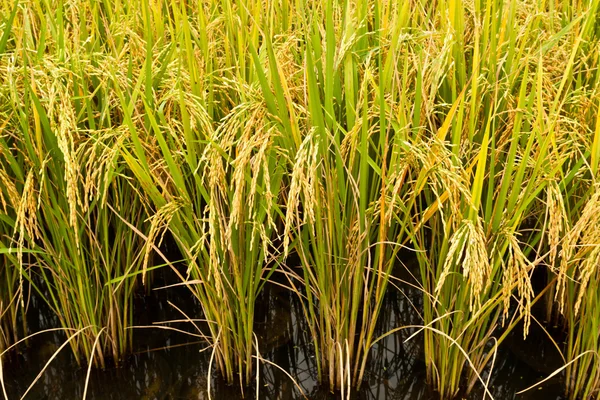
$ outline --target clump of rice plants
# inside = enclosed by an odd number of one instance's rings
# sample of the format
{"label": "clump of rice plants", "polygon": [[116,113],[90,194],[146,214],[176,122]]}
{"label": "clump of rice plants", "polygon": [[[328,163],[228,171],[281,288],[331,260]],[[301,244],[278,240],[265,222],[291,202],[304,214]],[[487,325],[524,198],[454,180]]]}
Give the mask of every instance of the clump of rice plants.
{"label": "clump of rice plants", "polygon": [[[593,81],[572,77],[585,67],[576,61],[581,37],[589,35],[589,26],[597,11],[597,5],[579,9],[577,29],[565,22],[562,31],[545,19],[524,18],[525,4],[514,2],[487,2],[484,7],[476,5],[474,14],[464,14],[465,5],[455,1],[445,25],[442,17],[441,28],[453,33],[455,40],[446,47],[440,43],[440,50],[447,52],[445,75],[438,86],[437,95],[452,105],[448,116],[454,113],[449,141],[464,185],[470,188],[470,195],[462,194],[458,208],[443,199],[452,191],[449,186],[443,196],[433,194],[439,214],[425,213],[427,226],[432,233],[414,233],[420,240],[421,277],[429,295],[425,296],[425,323],[435,322],[434,329],[425,331],[426,355],[430,380],[445,398],[454,396],[463,385],[468,389],[479,380],[475,371],[481,372],[493,356],[485,346],[495,336],[500,343],[519,318],[524,318],[525,334],[531,321],[530,310],[534,297],[531,281],[531,272],[546,256],[539,246],[546,230],[557,226],[544,227],[542,223],[546,205],[540,201],[547,187],[566,187],[581,168],[582,157],[589,157],[588,149],[574,145],[569,126],[592,126],[596,119],[578,117],[588,114],[589,105],[568,89],[572,84],[582,91],[591,90]],[[551,50],[560,43],[569,43],[570,53]],[[506,321],[513,301],[518,312]],[[565,66],[566,73],[552,69],[558,63]],[[523,28],[503,32],[503,27],[516,25]],[[422,15],[423,22],[436,20],[432,15]],[[474,31],[468,40],[463,37],[468,27]],[[532,32],[543,31],[542,44]],[[557,82],[553,87],[548,80],[551,74]]]}
{"label": "clump of rice plants", "polygon": [[[184,282],[198,299],[209,329],[205,334],[211,346],[217,368],[230,384],[239,383],[243,387],[252,381],[256,340],[253,331],[255,301],[274,264],[272,256],[276,251],[272,244],[279,210],[278,202],[286,165],[286,150],[281,147],[288,138],[283,137],[279,123],[270,115],[260,88],[260,75],[256,73],[256,66],[263,62],[257,58],[258,37],[239,30],[237,25],[245,20],[252,25],[261,20],[259,2],[247,2],[237,7],[225,1],[214,15],[200,4],[200,23],[210,25],[210,29],[199,32],[199,26],[190,24],[190,10],[184,5],[171,4],[176,20],[176,31],[183,51],[169,52],[161,62],[171,66],[156,83],[157,93],[146,92],[140,101],[152,139],[132,120],[127,121],[131,130],[141,132],[132,136],[122,155],[142,184],[142,192],[157,212],[151,219],[149,241],[155,240],[167,229],[171,232],[188,265]],[[123,91],[121,101],[124,112],[136,99]],[[201,43],[191,43],[190,36],[200,35]],[[153,75],[153,66],[147,63],[146,76]],[[216,37],[228,37],[230,42],[220,43]],[[201,56],[201,63],[197,63],[197,53]]]}
{"label": "clump of rice plants", "polygon": [[[551,91],[554,95],[548,98],[549,118],[546,126],[553,132],[552,142],[549,146],[548,158],[553,174],[545,194],[545,209],[544,228],[540,236],[541,246],[546,251],[550,291],[547,296],[548,318],[552,323],[561,325],[566,329],[567,339],[564,350],[566,361],[566,392],[570,398],[589,398],[597,394],[600,389],[600,379],[598,373],[598,338],[596,305],[597,301],[597,286],[598,242],[596,217],[598,202],[597,186],[600,140],[598,113],[598,75],[596,71],[598,63],[598,34],[595,24],[600,5],[597,1],[586,4],[572,4],[564,8],[575,18],[572,29],[566,39],[565,53],[561,54],[564,70],[556,74],[559,85]],[[549,75],[556,71],[550,65],[544,68]],[[556,56],[550,60],[557,63]]]}
{"label": "clump of rice plants", "polygon": [[[274,250],[270,242],[275,228],[276,203],[284,170],[278,165],[277,130],[270,125],[260,104],[251,101],[234,109],[215,130],[204,131],[208,136],[208,143],[193,165],[182,162],[170,164],[175,169],[155,171],[154,180],[163,174],[173,180],[182,179],[159,197],[153,198],[156,206],[161,205],[156,216],[152,218],[151,239],[168,227],[188,262],[187,275],[184,282],[198,298],[210,331],[206,333],[213,348],[215,363],[229,383],[239,382],[244,387],[252,378],[255,338],[253,333],[254,317],[254,304],[272,264],[271,255]],[[175,148],[163,148],[165,158],[179,158]],[[193,151],[195,138],[189,138],[190,151]],[[253,123],[241,125],[248,117]],[[167,124],[155,129],[170,129]],[[188,153],[188,162],[192,162],[192,154]]]}
{"label": "clump of rice plants", "polygon": [[[302,110],[297,120],[302,141],[292,160],[291,179],[286,200],[284,252],[295,251],[299,257],[302,271],[291,270],[305,287],[295,289],[301,296],[315,347],[318,374],[323,383],[328,383],[331,390],[358,387],[363,378],[383,297],[387,289],[390,274],[410,219],[409,211],[415,205],[414,185],[406,180],[410,165],[407,158],[406,132],[388,122],[388,118],[396,112],[389,99],[403,96],[397,91],[393,81],[398,71],[394,59],[398,53],[389,49],[387,41],[400,27],[377,30],[389,22],[383,17],[395,7],[371,10],[367,2],[357,2],[354,7],[344,4],[328,4],[311,10],[299,28],[312,36],[302,44],[302,63],[295,66],[302,74],[292,74],[295,84],[307,87],[305,95],[297,98],[288,114],[294,115],[297,107]],[[385,64],[387,75],[378,75]]]}
{"label": "clump of rice plants", "polygon": [[[125,131],[112,124],[109,109],[95,109],[110,104],[109,98],[104,96],[93,54],[85,52],[87,35],[74,25],[65,25],[63,12],[85,11],[84,4],[61,5],[57,10],[58,18],[50,29],[41,9],[26,8],[16,13],[9,47],[15,46],[10,57],[2,57],[0,70],[5,71],[8,79],[1,82],[1,92],[4,100],[2,113],[7,116],[3,126],[3,164],[15,183],[10,193],[14,216],[11,246],[15,251],[20,280],[29,279],[34,288],[42,280],[44,287],[37,290],[56,313],[63,327],[79,334],[70,344],[79,359],[92,359],[103,367],[107,355],[118,361],[131,345],[132,295],[136,279],[130,278],[141,264],[140,255],[145,241],[122,220],[141,226],[146,218],[144,207],[118,155]],[[39,34],[44,35],[44,41],[38,42],[40,52],[29,56],[26,48]],[[30,20],[41,21],[40,32],[31,31]],[[31,257],[24,258],[26,252],[33,252]]]}
{"label": "clump of rice plants", "polygon": [[[39,291],[57,315],[63,328],[82,332],[71,344],[77,357],[91,359],[103,366],[107,355],[117,362],[131,345],[132,296],[135,285],[135,273],[140,267],[144,240],[122,220],[140,225],[145,218],[144,208],[127,180],[121,176],[120,167],[114,163],[118,140],[116,136],[96,144],[97,137],[84,138],[73,154],[61,154],[73,164],[65,165],[58,148],[47,149],[48,154],[55,154],[56,158],[48,157],[39,170],[32,165],[20,199],[22,209],[29,203],[33,203],[33,207],[17,219],[15,240],[22,273],[34,283],[34,276],[41,276],[45,290]],[[88,185],[96,185],[84,200],[76,197],[86,191],[80,180],[69,181],[69,168],[81,173],[87,169],[93,174],[103,167],[109,168],[111,172],[101,173],[96,179],[90,175]],[[35,253],[30,262],[32,266],[24,270],[23,249],[33,249]]]}

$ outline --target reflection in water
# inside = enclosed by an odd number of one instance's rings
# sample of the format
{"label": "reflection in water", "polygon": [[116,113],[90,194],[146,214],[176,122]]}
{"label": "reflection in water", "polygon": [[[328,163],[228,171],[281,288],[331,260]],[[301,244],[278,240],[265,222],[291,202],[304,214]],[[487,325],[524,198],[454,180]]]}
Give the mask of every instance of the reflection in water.
{"label": "reflection in water", "polygon": [[[201,352],[206,347],[195,338],[177,332],[157,329],[136,329],[135,336],[136,353],[124,360],[122,367],[92,371],[86,399],[145,400],[207,399],[210,350]],[[286,373],[293,376],[309,399],[339,399],[318,385],[314,355],[302,308],[296,297],[279,285],[272,284],[265,287],[257,305],[256,328],[261,357],[278,365],[280,369],[267,363],[261,363],[256,383],[261,399],[280,400],[304,398]],[[425,367],[419,334],[406,343],[407,338],[416,331],[412,328],[395,332],[376,343],[372,350],[361,389],[351,395],[353,399],[366,400],[437,399],[425,383]],[[490,382],[492,392],[497,399],[559,399],[563,387],[555,380],[518,397],[515,393],[543,378],[548,373],[534,361],[552,358],[535,332],[524,345],[517,331],[499,354]],[[61,333],[47,333],[31,339],[28,348],[4,361],[4,377],[10,399],[19,399],[47,361],[65,339]],[[33,400],[82,399],[87,366],[78,366],[67,347],[59,354],[26,397]],[[150,296],[140,296],[135,303],[137,324],[141,326],[182,317],[168,302],[178,305],[190,317],[199,318],[200,307],[183,287],[182,290],[157,291]],[[375,337],[383,335],[392,328],[420,324],[421,293],[412,286],[399,283],[399,290],[390,289],[387,295]],[[33,332],[59,325],[45,307],[34,299],[31,306],[29,326]],[[227,386],[212,368],[211,379],[212,399],[241,399],[239,388]],[[245,388],[245,399],[254,399],[257,387]],[[469,399],[483,399],[482,388],[477,386]],[[192,332],[194,328],[179,322],[173,326]]]}

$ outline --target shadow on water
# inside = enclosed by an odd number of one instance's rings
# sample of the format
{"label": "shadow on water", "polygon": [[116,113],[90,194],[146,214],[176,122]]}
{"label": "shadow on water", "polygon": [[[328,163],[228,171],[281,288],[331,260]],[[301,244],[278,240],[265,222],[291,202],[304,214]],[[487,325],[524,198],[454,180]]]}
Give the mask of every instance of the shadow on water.
{"label": "shadow on water", "polygon": [[[201,352],[207,345],[196,338],[172,331],[140,328],[134,331],[134,354],[123,360],[121,367],[92,371],[86,399],[144,400],[207,399],[210,350]],[[300,302],[288,290],[276,284],[267,284],[258,300],[255,330],[260,344],[261,356],[279,366],[281,370],[267,363],[261,363],[257,380],[254,386],[246,388],[245,399],[253,399],[258,385],[258,398],[271,400],[302,399],[300,392],[286,374],[293,376],[309,399],[339,399],[318,385],[314,355]],[[387,336],[373,347],[361,391],[352,394],[353,399],[366,400],[437,399],[437,395],[427,388],[421,336],[405,341],[416,329],[406,329]],[[490,380],[490,389],[496,399],[561,399],[562,387],[560,380],[555,379],[522,395],[515,393],[543,379],[561,364],[555,362],[556,352],[539,328],[532,327],[533,331],[526,341],[522,340],[521,332],[517,329],[504,344],[498,355],[495,368]],[[4,362],[4,377],[10,399],[19,399],[47,361],[66,338],[60,333],[47,333],[34,338],[17,353]],[[68,347],[59,354],[26,397],[33,400],[82,399],[87,366],[78,366]],[[200,306],[184,287],[154,291],[148,295],[139,293],[135,301],[136,326],[183,318],[169,303],[175,304],[192,318],[200,318]],[[376,337],[396,327],[419,324],[422,299],[419,289],[397,282],[398,289],[391,288],[386,295]],[[58,321],[40,301],[33,297],[28,315],[31,332],[58,326]],[[239,388],[226,385],[213,369],[210,377],[212,399],[241,399]],[[477,385],[468,399],[483,399],[483,389]],[[194,328],[182,322],[173,326],[192,332]],[[402,279],[412,280],[409,274],[399,271],[396,275]],[[170,283],[159,277],[157,284]]]}

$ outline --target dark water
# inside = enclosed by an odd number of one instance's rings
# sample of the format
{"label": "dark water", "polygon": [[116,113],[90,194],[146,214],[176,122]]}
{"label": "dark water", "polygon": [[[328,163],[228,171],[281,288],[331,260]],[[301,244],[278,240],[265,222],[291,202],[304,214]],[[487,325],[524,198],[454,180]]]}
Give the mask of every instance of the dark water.
{"label": "dark water", "polygon": [[[139,328],[134,332],[135,354],[128,357],[119,368],[92,371],[86,399],[146,400],[208,399],[207,386],[210,378],[212,400],[241,400],[240,388],[227,386],[214,371],[208,376],[210,351],[200,352],[206,346],[192,337],[172,331]],[[288,291],[276,285],[267,285],[259,300],[256,329],[261,345],[261,356],[275,363],[296,379],[308,399],[339,399],[318,385],[312,348],[300,305]],[[352,394],[353,400],[433,399],[440,398],[426,386],[421,344],[422,336],[406,341],[413,331],[407,330],[390,335],[374,346],[361,390]],[[532,333],[525,343],[518,330],[503,344],[490,380],[490,389],[496,399],[561,399],[563,388],[558,378],[522,395],[515,393],[541,380],[561,364],[556,351],[540,331],[532,325]],[[46,333],[35,338],[4,362],[4,378],[10,400],[20,398],[49,358],[65,339],[61,333]],[[86,368],[77,365],[67,346],[52,363],[25,398],[34,400],[79,399],[83,397]],[[198,317],[199,306],[183,287],[181,290],[156,291],[149,295],[138,295],[135,306],[137,326],[183,317],[168,302],[175,304],[191,316]],[[378,330],[381,335],[395,327],[419,323],[420,293],[408,285],[399,285],[402,292],[391,288],[386,298]],[[261,399],[278,400],[305,398],[283,371],[266,363],[261,363],[256,384],[245,389],[245,399],[255,399],[257,387]],[[57,326],[57,322],[34,297],[29,315],[31,331]],[[483,399],[483,389],[477,386],[468,399]],[[192,332],[193,327],[181,323],[170,325]]]}

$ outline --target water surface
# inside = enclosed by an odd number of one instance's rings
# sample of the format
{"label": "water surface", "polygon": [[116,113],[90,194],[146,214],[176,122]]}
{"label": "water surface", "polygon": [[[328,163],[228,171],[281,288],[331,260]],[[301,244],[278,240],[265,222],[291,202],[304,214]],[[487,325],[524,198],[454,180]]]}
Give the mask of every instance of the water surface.
{"label": "water surface", "polygon": [[[88,400],[150,400],[209,399],[207,388],[210,380],[212,400],[241,400],[239,388],[226,385],[213,369],[209,375],[210,351],[202,351],[207,346],[193,337],[167,330],[140,328],[134,332],[135,353],[121,361],[121,366],[92,371],[87,396]],[[255,384],[245,389],[245,399],[261,398],[270,400],[303,399],[300,391],[283,371],[292,375],[308,399],[339,399],[318,384],[313,351],[300,304],[290,292],[277,285],[268,284],[258,301],[255,329],[259,338],[261,356],[277,364],[282,370],[261,362]],[[422,337],[418,335],[406,342],[415,329],[408,329],[389,335],[373,347],[361,390],[352,394],[352,399],[369,400],[421,400],[439,398],[426,384],[425,365],[422,356]],[[490,389],[496,399],[562,399],[563,388],[558,377],[520,396],[515,393],[545,378],[560,364],[557,354],[540,329],[534,326],[528,340],[524,342],[518,329],[503,343],[490,379]],[[66,340],[63,334],[55,332],[37,336],[4,362],[4,378],[10,399],[19,399],[54,352]],[[86,366],[78,366],[67,346],[51,364],[26,397],[32,400],[73,400],[82,398],[85,386]],[[138,295],[135,302],[136,326],[183,318],[170,304],[175,304],[191,317],[200,318],[200,307],[185,288],[160,290]],[[399,290],[391,288],[384,301],[377,336],[397,327],[420,323],[421,296],[418,290],[408,285],[399,284]],[[28,312],[29,328],[34,331],[58,326],[58,321],[34,295]],[[479,384],[467,399],[483,399],[483,390]],[[193,332],[194,328],[184,322],[170,325]]]}

